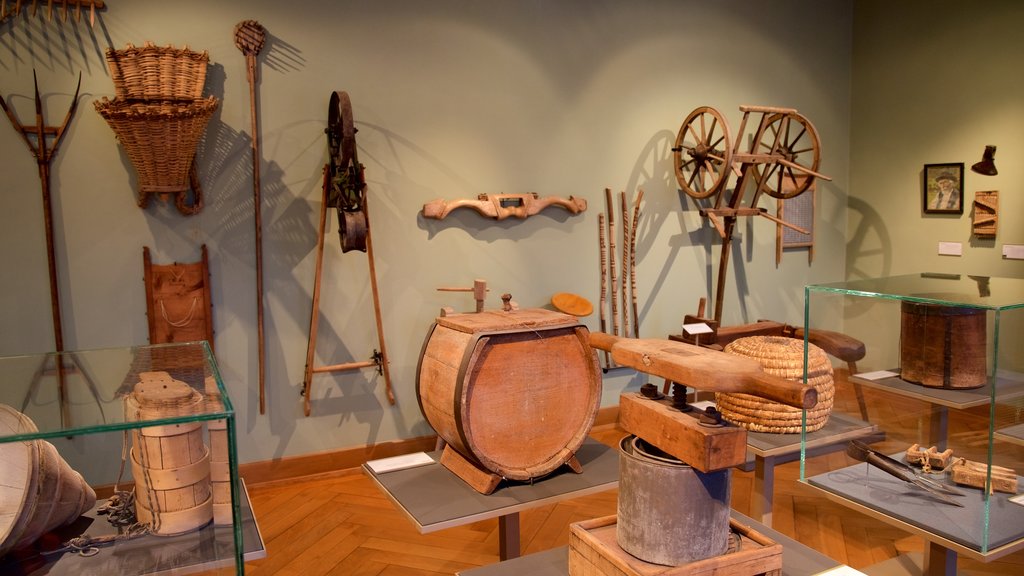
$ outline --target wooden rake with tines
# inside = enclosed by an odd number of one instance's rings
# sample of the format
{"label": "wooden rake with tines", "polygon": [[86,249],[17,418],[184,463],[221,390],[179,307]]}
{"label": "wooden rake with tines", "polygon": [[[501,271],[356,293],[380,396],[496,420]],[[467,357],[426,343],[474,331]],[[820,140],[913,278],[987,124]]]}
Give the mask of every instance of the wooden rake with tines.
{"label": "wooden rake with tines", "polygon": [[[95,26],[96,10],[105,8],[105,2],[101,0],[46,0],[46,20],[52,22],[54,14],[54,5],[59,6],[61,22],[67,22],[71,5],[75,5],[74,16],[76,22],[81,20],[83,8],[89,8],[89,26]],[[23,8],[28,9],[29,2],[25,0],[0,0],[0,23],[9,18],[20,16]],[[39,6],[41,4],[40,0],[31,0],[31,8],[30,13],[33,17],[37,15]],[[13,4],[9,9],[9,4]]]}
{"label": "wooden rake with tines", "polygon": [[265,414],[265,349],[263,295],[261,201],[260,184],[260,162],[257,103],[255,86],[258,76],[256,57],[264,45],[265,37],[265,30],[256,20],[245,20],[237,24],[234,31],[235,44],[246,57],[251,109],[254,207],[256,263],[257,316],[258,328],[258,366],[259,414]]}

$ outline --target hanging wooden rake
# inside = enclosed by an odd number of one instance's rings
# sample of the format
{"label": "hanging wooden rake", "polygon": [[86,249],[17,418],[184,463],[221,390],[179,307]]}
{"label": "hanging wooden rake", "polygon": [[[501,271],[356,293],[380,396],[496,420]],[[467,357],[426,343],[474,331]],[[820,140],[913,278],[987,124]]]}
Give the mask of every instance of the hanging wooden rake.
{"label": "hanging wooden rake", "polygon": [[234,31],[236,45],[246,57],[251,109],[253,179],[256,261],[257,317],[258,325],[258,368],[259,414],[265,414],[265,351],[263,292],[261,201],[260,182],[260,161],[257,104],[255,86],[258,77],[256,57],[262,48],[265,40],[265,29],[256,20],[245,20],[237,24]]}
{"label": "hanging wooden rake", "polygon": [[[31,124],[24,124],[19,121],[13,111],[0,95],[0,106],[15,129],[19,134],[36,160],[41,184],[44,214],[44,222],[48,261],[49,279],[55,351],[59,353],[64,351],[63,335],[53,229],[52,205],[50,189],[50,165],[57,152],[71,119],[76,111],[81,83],[81,74],[70,106],[61,125],[56,127],[46,125],[35,71],[33,70],[35,114],[35,122]],[[58,353],[56,360],[62,426],[67,427],[70,423],[69,405],[67,397],[66,380],[67,371],[75,369],[64,365],[63,360]],[[75,361],[75,356],[71,354],[71,360]]]}

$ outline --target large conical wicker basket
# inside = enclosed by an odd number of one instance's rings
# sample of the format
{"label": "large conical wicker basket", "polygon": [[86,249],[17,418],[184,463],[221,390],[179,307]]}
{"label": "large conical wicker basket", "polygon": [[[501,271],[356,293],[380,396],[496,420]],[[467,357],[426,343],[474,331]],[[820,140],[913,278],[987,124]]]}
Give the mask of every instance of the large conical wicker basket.
{"label": "large conical wicker basket", "polygon": [[[116,97],[112,100],[105,97],[93,103],[96,109],[112,128],[138,174],[139,206],[145,208],[152,193],[164,200],[170,195],[178,195],[178,209],[187,213],[196,213],[202,206],[193,164],[198,143],[219,102],[215,96],[202,97],[209,57],[206,52],[194,52],[187,48],[159,47],[148,43],[140,48],[130,44],[123,50],[107,49],[106,56],[115,88]],[[191,187],[196,193],[195,205],[189,210],[181,200]]]}
{"label": "large conical wicker basket", "polygon": [[[0,443],[0,558],[10,551],[29,546],[45,533],[72,522],[95,505],[96,494],[86,481],[63,460],[53,445],[43,439],[19,442]],[[27,416],[8,406],[0,404],[0,434],[7,435],[32,433],[38,431],[35,425]]]}
{"label": "large conical wicker basket", "polygon": [[[738,393],[717,393],[716,404],[725,419],[751,431],[775,433],[800,433],[803,425],[802,413],[800,409],[769,401],[756,396]],[[778,336],[752,336],[737,339],[726,346],[725,351],[732,354],[757,359],[766,373],[802,383],[803,376],[803,340]],[[818,430],[826,424],[832,408],[835,392],[833,369],[825,352],[813,344],[808,343],[808,383],[817,391],[817,404],[807,411],[807,431]]]}

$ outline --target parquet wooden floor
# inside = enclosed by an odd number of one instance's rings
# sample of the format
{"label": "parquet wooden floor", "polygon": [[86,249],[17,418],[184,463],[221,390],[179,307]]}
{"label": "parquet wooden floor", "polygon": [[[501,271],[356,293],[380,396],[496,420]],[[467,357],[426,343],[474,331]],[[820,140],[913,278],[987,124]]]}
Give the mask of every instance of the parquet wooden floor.
{"label": "parquet wooden floor", "polygon": [[[252,504],[268,550],[267,558],[248,563],[246,573],[255,576],[437,576],[498,562],[498,525],[496,519],[422,535],[359,470],[351,470],[324,477],[317,477],[290,482],[248,486]],[[925,546],[922,539],[809,493],[798,481],[799,462],[777,465],[772,527],[858,570],[907,552],[921,552]],[[520,516],[521,540],[524,555],[568,544],[570,523],[615,513],[616,490],[525,511]],[[889,435],[883,447],[896,451],[906,447],[904,436],[913,437],[920,431],[928,406],[872,391],[867,395],[870,418],[875,422],[883,421]],[[988,407],[980,412],[955,413],[950,419],[951,446],[984,446]],[[959,569],[974,574],[1024,574],[1024,551],[986,564],[960,559]],[[733,481],[733,507],[749,514],[753,474],[735,471]],[[808,460],[808,475],[853,463],[841,451]],[[842,377],[837,385],[836,409],[856,415],[859,408],[852,388]],[[614,425],[595,427],[592,437],[613,446],[625,433]],[[1019,419],[1020,408],[1001,406],[995,413],[1001,427]]]}

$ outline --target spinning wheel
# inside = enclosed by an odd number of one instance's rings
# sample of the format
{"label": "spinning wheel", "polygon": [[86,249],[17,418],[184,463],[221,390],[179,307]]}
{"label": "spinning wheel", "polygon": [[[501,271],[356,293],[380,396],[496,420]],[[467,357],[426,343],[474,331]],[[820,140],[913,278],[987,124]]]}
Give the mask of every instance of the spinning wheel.
{"label": "spinning wheel", "polygon": [[[681,125],[672,151],[677,182],[682,190],[692,198],[703,199],[718,195],[726,188],[731,172],[739,177],[734,194],[742,196],[743,186],[747,177],[752,176],[756,184],[757,194],[764,192],[778,199],[792,198],[807,190],[815,177],[829,179],[817,171],[820,160],[820,143],[816,129],[810,121],[793,109],[757,106],[741,106],[744,115],[734,144],[728,123],[722,114],[712,107],[702,106],[691,112]],[[746,152],[739,150],[750,113],[760,114],[761,118],[754,131],[750,150]],[[721,199],[716,199],[716,206],[721,205]]]}
{"label": "spinning wheel", "polygon": [[[715,108],[705,106],[697,108],[688,115],[681,126],[672,150],[676,178],[681,190],[691,197],[698,200],[714,197],[712,206],[701,208],[700,214],[709,220],[723,240],[718,277],[714,317],[715,322],[721,322],[726,273],[728,268],[729,248],[737,218],[745,216],[762,216],[806,236],[809,231],[771,215],[757,205],[762,192],[780,200],[792,198],[809,189],[816,178],[830,179],[817,171],[820,160],[820,144],[817,132],[809,120],[792,108],[741,105],[743,116],[734,144],[727,121]],[[740,151],[740,145],[746,134],[745,129],[752,114],[759,118],[748,152]],[[742,202],[748,178],[753,181],[754,195],[747,206]],[[737,181],[728,199],[724,193],[732,173],[737,176]]]}
{"label": "spinning wheel", "polygon": [[816,175],[820,160],[820,144],[817,132],[812,123],[797,112],[783,114],[773,114],[762,122],[754,139],[755,153],[764,153],[773,158],[773,163],[753,166],[757,181],[761,182],[761,190],[778,199],[787,199],[799,195],[808,189],[813,180],[806,175]]}
{"label": "spinning wheel", "polygon": [[346,91],[337,91],[331,94],[328,113],[328,125],[325,131],[327,135],[329,148],[328,205],[337,209],[342,251],[347,252],[354,249],[366,252],[367,222],[364,199],[366,185],[363,167],[358,161],[355,138],[356,129],[354,123],[351,102]]}
{"label": "spinning wheel", "polygon": [[[392,405],[396,402],[390,379],[389,364],[384,341],[382,316],[374,262],[372,239],[370,234],[364,168],[358,161],[355,140],[355,129],[350,99],[346,91],[334,91],[329,100],[327,135],[329,151],[329,161],[323,168],[322,200],[319,220],[315,277],[309,335],[303,383],[304,412],[307,417],[311,414],[311,387],[314,373],[343,371],[374,367],[383,378],[388,400]],[[322,366],[314,366],[320,312],[319,308],[327,208],[337,208],[342,251],[359,250],[367,253],[368,273],[373,301],[379,349],[373,351],[369,360]]]}
{"label": "spinning wheel", "polygon": [[704,106],[696,109],[684,120],[672,149],[676,178],[680,186],[687,195],[696,199],[703,199],[718,193],[728,180],[728,171],[731,166],[730,130],[726,119],[714,108]]}

